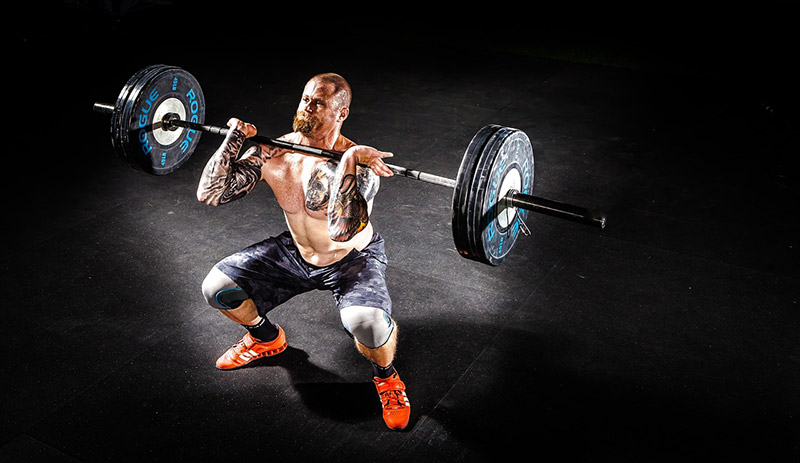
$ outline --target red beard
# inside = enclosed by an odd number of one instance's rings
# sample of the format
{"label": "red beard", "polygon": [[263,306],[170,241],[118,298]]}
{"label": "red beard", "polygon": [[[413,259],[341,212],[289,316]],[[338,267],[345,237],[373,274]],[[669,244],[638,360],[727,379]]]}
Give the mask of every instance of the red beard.
{"label": "red beard", "polygon": [[304,134],[308,134],[312,132],[319,124],[319,119],[316,117],[303,112],[298,111],[295,116],[293,122],[293,130],[300,133]]}

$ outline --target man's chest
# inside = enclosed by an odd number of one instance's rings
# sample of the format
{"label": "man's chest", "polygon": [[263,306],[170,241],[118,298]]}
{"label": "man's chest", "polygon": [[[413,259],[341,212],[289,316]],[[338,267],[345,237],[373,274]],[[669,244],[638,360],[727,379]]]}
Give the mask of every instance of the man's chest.
{"label": "man's chest", "polygon": [[[324,219],[327,215],[328,202],[331,196],[331,190],[335,181],[336,171],[338,166],[337,162],[299,154],[289,155],[278,165],[268,167],[266,178],[283,210],[289,213],[296,213],[304,210],[309,215],[316,218]],[[369,200],[375,195],[378,186],[377,177],[367,168],[358,167],[356,178],[359,191],[363,197]]]}
{"label": "man's chest", "polygon": [[330,188],[335,172],[336,165],[331,161],[300,155],[288,155],[279,162],[267,167],[265,178],[272,189],[279,204],[285,212],[293,214],[304,211],[313,217],[324,218],[327,212],[327,205],[330,194]]}

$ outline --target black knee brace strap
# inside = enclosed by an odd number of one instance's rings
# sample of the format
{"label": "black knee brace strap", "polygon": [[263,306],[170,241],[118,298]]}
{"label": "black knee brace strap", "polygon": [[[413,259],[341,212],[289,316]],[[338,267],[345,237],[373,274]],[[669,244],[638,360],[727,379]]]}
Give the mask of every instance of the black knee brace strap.
{"label": "black knee brace strap", "polygon": [[238,287],[223,289],[218,291],[215,297],[217,304],[222,308],[226,310],[230,310],[238,308],[242,303],[249,298],[249,297],[242,288]]}

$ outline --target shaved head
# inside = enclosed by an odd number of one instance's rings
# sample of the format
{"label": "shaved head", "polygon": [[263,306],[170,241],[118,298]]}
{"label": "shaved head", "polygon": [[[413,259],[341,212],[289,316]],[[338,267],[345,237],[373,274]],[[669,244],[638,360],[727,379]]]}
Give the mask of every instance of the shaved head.
{"label": "shaved head", "polygon": [[322,73],[311,78],[310,81],[315,81],[322,84],[327,84],[333,86],[334,103],[340,108],[349,107],[351,102],[351,89],[349,83],[341,76],[335,73]]}

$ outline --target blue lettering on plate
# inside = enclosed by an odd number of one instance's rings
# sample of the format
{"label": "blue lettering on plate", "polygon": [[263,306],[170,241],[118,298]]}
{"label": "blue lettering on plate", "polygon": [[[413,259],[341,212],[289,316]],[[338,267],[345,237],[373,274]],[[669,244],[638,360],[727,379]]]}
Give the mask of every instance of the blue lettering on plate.
{"label": "blue lettering on plate", "polygon": [[147,133],[144,127],[146,126],[149,119],[148,115],[153,106],[154,103],[159,96],[158,89],[156,86],[151,92],[140,109],[141,111],[139,118],[138,124],[141,130],[139,131],[138,136],[143,151],[145,155],[149,155],[152,149],[147,138]]}

